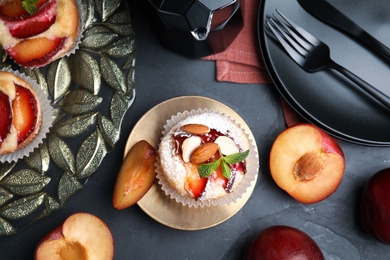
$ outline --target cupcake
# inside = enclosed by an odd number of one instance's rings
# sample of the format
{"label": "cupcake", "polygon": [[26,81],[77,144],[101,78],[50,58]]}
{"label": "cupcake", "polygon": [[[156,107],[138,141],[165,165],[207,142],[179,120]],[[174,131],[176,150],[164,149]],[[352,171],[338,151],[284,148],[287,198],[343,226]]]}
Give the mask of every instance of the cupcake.
{"label": "cupcake", "polygon": [[45,93],[38,87],[36,83],[26,76],[17,72],[9,71],[0,71],[0,162],[9,161],[15,161],[31,152],[40,143],[50,127],[52,114],[50,104]]}
{"label": "cupcake", "polygon": [[198,110],[189,112],[180,113],[167,121],[159,147],[159,153],[157,165],[157,177],[162,188],[167,195],[184,205],[200,207],[230,203],[239,198],[246,189],[236,190],[243,182],[245,187],[250,185],[250,180],[243,181],[247,172],[248,155],[250,151],[250,142],[243,129],[227,116],[208,110]]}
{"label": "cupcake", "polygon": [[78,4],[73,0],[43,0],[31,1],[14,0],[0,2],[0,43],[10,56],[20,65],[26,67],[41,67],[65,55],[71,51],[77,46],[81,33],[81,20]]}

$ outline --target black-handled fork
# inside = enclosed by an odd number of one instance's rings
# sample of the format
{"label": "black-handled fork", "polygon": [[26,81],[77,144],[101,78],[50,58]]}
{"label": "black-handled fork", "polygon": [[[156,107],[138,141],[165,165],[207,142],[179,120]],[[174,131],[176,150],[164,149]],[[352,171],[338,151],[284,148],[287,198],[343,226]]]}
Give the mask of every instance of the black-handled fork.
{"label": "black-handled fork", "polygon": [[314,72],[322,69],[329,68],[336,70],[352,81],[372,97],[385,106],[390,110],[390,97],[374,87],[347,69],[333,61],[330,56],[330,51],[328,46],[305,30],[297,25],[284,15],[278,10],[276,11],[282,19],[277,18],[276,14],[271,17],[266,18],[265,24],[273,34],[284,48],[293,60],[308,72]]}

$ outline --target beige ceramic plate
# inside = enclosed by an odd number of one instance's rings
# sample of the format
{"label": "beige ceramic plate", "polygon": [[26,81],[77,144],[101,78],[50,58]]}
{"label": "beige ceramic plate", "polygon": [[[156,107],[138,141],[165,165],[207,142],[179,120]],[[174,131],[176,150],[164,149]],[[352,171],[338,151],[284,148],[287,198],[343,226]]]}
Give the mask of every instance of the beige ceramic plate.
{"label": "beige ceramic plate", "polygon": [[[183,230],[200,230],[215,226],[227,220],[240,210],[250,197],[256,184],[259,166],[258,160],[248,164],[248,170],[256,171],[255,178],[247,192],[236,202],[229,205],[214,206],[201,208],[188,207],[184,206],[169,198],[161,189],[157,181],[143,198],[137,203],[150,217],[163,224],[170,227]],[[171,116],[183,111],[201,108],[205,108],[223,113],[229,116],[242,126],[249,136],[251,140],[255,140],[248,126],[239,115],[226,105],[209,98],[194,96],[184,96],[165,101],[157,105],[150,110],[137,122],[128,138],[125,149],[125,155],[134,144],[140,140],[145,139],[157,149],[161,137],[161,133],[166,122]],[[258,153],[256,143],[253,141],[252,147],[256,154]]]}

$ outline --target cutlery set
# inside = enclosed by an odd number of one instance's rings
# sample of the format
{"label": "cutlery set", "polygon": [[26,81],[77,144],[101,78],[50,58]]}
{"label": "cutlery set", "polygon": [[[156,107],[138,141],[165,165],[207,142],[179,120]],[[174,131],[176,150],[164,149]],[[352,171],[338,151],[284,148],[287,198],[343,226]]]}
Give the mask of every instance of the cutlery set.
{"label": "cutlery set", "polygon": [[[390,110],[390,97],[385,94],[356,75],[331,59],[329,47],[320,40],[296,24],[277,9],[276,13],[271,16],[266,17],[265,25],[266,32],[274,36],[279,42],[291,58],[306,71],[313,72],[328,68],[336,70],[354,83],[363,90],[363,93],[373,98]],[[325,0],[297,0],[308,12],[324,22],[331,25],[353,37],[388,60],[390,60],[390,49],[380,42]]]}

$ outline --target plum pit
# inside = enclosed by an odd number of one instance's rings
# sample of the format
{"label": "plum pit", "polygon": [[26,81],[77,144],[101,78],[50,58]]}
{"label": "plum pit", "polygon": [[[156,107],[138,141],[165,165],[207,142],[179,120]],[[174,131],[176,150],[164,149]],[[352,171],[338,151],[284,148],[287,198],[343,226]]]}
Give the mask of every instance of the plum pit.
{"label": "plum pit", "polygon": [[303,154],[295,164],[294,169],[294,176],[300,181],[309,181],[315,178],[318,174],[320,172],[324,169],[324,163],[320,156],[315,152],[311,152]]}

